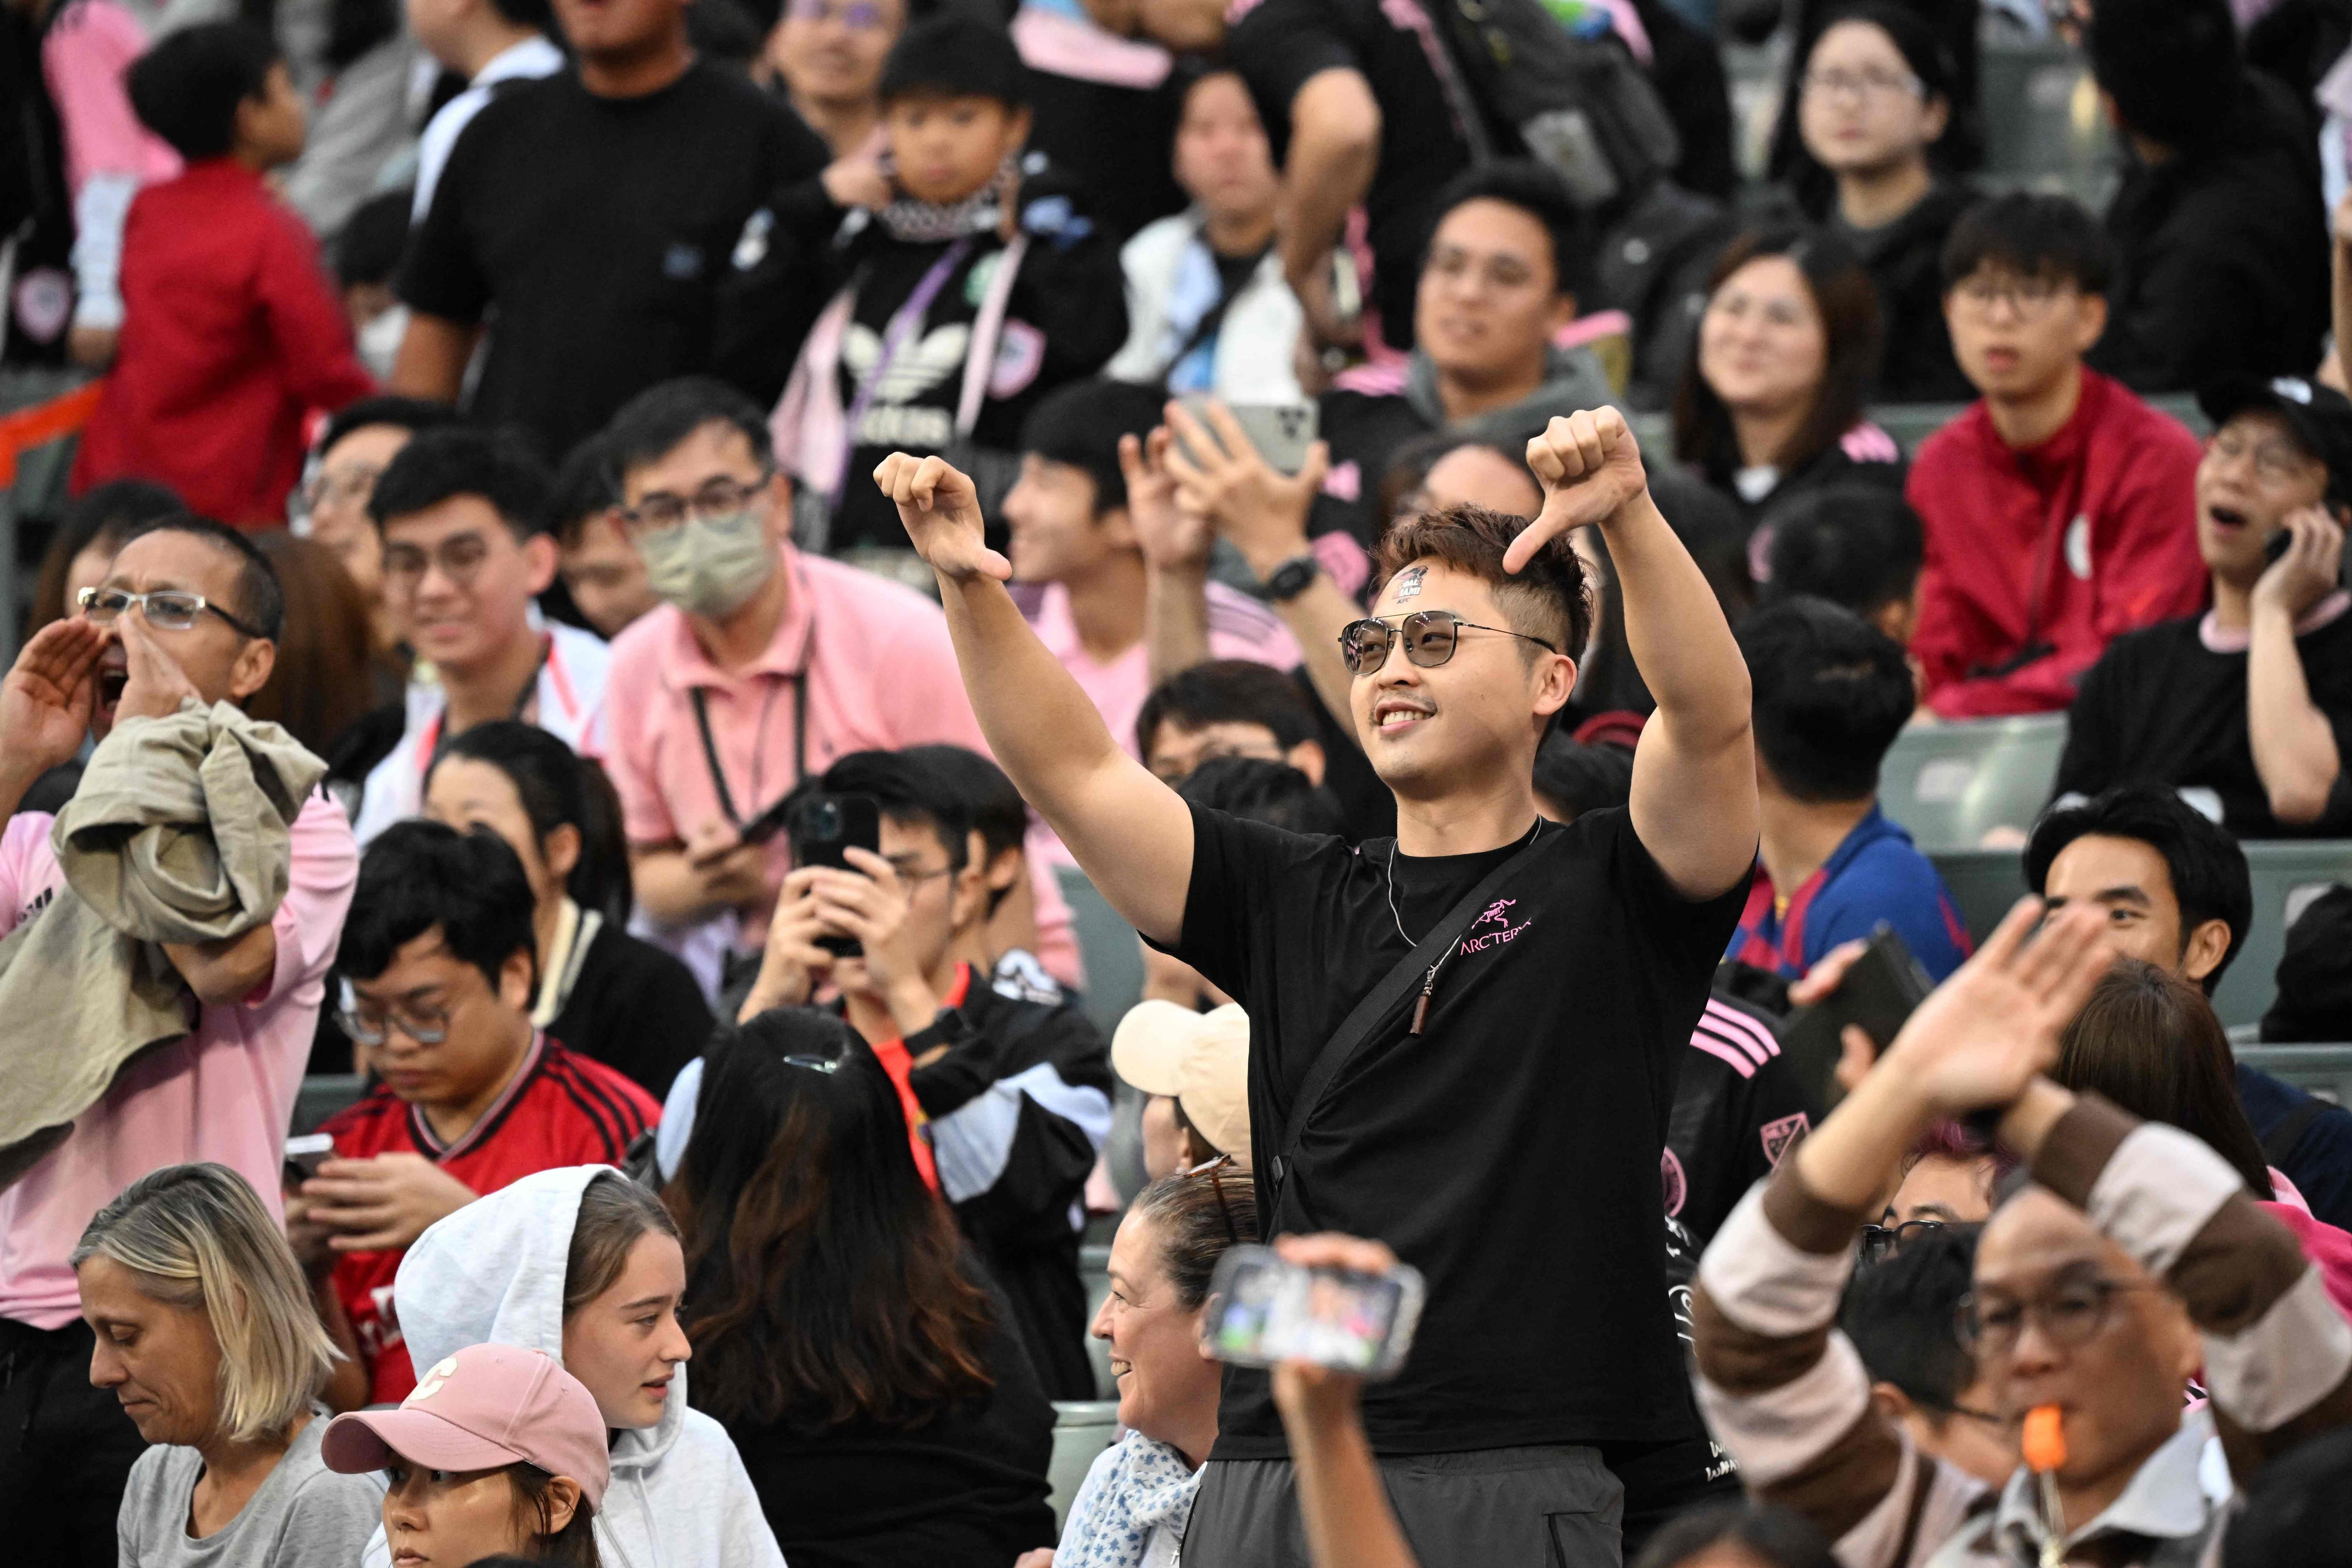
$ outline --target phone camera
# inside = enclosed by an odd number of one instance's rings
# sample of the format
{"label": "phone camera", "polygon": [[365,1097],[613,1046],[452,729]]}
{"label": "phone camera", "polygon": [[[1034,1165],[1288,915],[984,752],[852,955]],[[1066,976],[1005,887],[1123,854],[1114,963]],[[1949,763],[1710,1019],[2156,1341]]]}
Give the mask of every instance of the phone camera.
{"label": "phone camera", "polygon": [[810,813],[809,827],[810,837],[818,840],[836,840],[842,837],[844,831],[840,809],[837,803],[831,800],[821,800],[814,804]]}

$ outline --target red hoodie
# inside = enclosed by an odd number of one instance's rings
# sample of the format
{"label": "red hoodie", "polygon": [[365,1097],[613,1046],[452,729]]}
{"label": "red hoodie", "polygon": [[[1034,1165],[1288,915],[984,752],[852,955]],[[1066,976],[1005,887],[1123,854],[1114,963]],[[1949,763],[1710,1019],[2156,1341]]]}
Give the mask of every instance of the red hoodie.
{"label": "red hoodie", "polygon": [[[2077,408],[2069,422],[2040,447],[2018,451],[2002,443],[1981,400],[1921,444],[1905,491],[1923,523],[1925,551],[1918,620],[1912,646],[1924,669],[1927,704],[1941,716],[1956,719],[2065,709],[2080,677],[2118,633],[2201,609],[2209,584],[2195,530],[2194,477],[2202,449],[2188,430],[2110,379],[2085,369]],[[2048,651],[2021,663],[2021,655],[2036,644]]]}

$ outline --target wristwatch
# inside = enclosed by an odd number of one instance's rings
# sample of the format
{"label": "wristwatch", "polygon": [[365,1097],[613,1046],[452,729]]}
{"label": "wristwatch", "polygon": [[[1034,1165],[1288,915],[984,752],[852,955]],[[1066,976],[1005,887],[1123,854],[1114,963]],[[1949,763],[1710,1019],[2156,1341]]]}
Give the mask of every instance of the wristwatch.
{"label": "wristwatch", "polygon": [[1286,603],[1297,598],[1307,589],[1323,570],[1319,560],[1310,550],[1286,560],[1264,579],[1267,597],[1274,602]]}

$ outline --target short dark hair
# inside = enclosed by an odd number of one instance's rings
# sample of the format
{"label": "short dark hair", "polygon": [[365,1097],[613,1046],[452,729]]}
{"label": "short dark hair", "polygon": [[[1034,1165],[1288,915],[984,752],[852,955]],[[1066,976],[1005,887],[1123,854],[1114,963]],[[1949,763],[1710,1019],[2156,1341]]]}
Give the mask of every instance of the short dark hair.
{"label": "short dark hair", "polygon": [[1177,787],[1179,795],[1189,803],[1211,808],[1241,819],[1309,835],[1339,837],[1344,831],[1344,813],[1335,795],[1290,765],[1262,758],[1221,756],[1203,761]]}
{"label": "short dark hair", "polygon": [[610,443],[601,432],[576,444],[557,469],[549,488],[543,520],[545,528],[567,549],[578,545],[586,520],[621,504],[622,494]]}
{"label": "short dark hair", "polygon": [[541,846],[558,828],[572,825],[581,837],[579,857],[566,881],[566,891],[582,908],[603,911],[625,906],[629,879],[626,842],[617,808],[609,803],[610,789],[595,761],[582,758],[561,739],[535,725],[514,719],[499,719],[478,724],[446,738],[426,773],[453,759],[472,760],[496,768],[509,780],[531,826],[533,841]]}
{"label": "short dark hair", "polygon": [[275,565],[247,533],[205,517],[184,512],[152,518],[124,533],[116,554],[140,538],[161,532],[183,533],[204,539],[235,558],[238,565],[235,614],[266,639],[277,643],[284,634],[286,611],[284,590]]}
{"label": "short dark hair", "polygon": [[[1436,227],[1457,208],[1474,200],[1492,200],[1521,210],[1538,224],[1549,240],[1557,294],[1584,297],[1591,287],[1596,240],[1591,228],[1559,173],[1548,165],[1528,157],[1496,161],[1466,170],[1448,183],[1438,195],[1430,237],[1433,245]],[[1424,246],[1423,264],[1426,266],[1428,246]]]}
{"label": "short dark hair", "polygon": [[1867,619],[1887,605],[1908,599],[1916,585],[1923,564],[1923,533],[1918,517],[1899,495],[1876,486],[1846,483],[1793,498],[1769,517],[1774,531],[1769,554],[1770,576],[1762,590],[1766,603],[1801,594],[1836,603]]}
{"label": "short dark hair", "polygon": [[486,826],[464,832],[438,822],[415,818],[390,825],[370,844],[361,860],[356,885],[338,947],[336,965],[344,977],[364,982],[383,974],[401,947],[437,927],[451,956],[479,969],[495,991],[504,965],[520,950],[530,957],[537,977],[533,895],[520,859],[507,842]]}
{"label": "short dark hair", "polygon": [[237,107],[265,95],[269,69],[284,58],[272,37],[260,27],[241,20],[195,25],[169,34],[132,62],[124,78],[131,105],[141,122],[187,161],[194,162],[226,155],[234,147]]}
{"label": "short dark hair", "polygon": [[519,541],[543,531],[548,480],[546,471],[527,444],[515,434],[457,426],[423,430],[395,455],[379,477],[369,499],[369,512],[380,529],[398,518],[420,513],[458,496],[475,496],[489,504]]}
{"label": "short dark hair", "polygon": [[764,467],[773,459],[773,446],[766,413],[747,396],[728,383],[709,376],[686,376],[660,382],[637,394],[617,411],[603,433],[617,486],[631,468],[660,460],[706,424],[729,424],[745,437],[755,462]]}
{"label": "short dark hair", "polygon": [[[1772,222],[1739,234],[1717,257],[1706,287],[1710,299],[1734,274],[1754,260],[1777,256],[1790,261],[1801,270],[1822,321],[1825,345],[1825,366],[1808,416],[1772,460],[1783,473],[1795,472],[1834,445],[1864,417],[1864,402],[1877,378],[1885,339],[1885,319],[1876,287],[1858,256],[1848,244],[1828,231],[1800,223]],[[1701,373],[1698,354],[1702,332],[1692,332],[1688,357],[1675,397],[1673,447],[1678,456],[1694,465],[1717,487],[1728,490],[1731,475],[1743,465],[1727,407]]]}
{"label": "short dark hair", "polygon": [[1803,802],[1850,801],[1866,798],[1877,789],[1881,760],[1916,709],[1916,686],[1901,646],[1852,612],[1821,599],[1796,596],[1756,610],[1741,621],[1736,637],[1750,673],[1756,746],[1782,789]]}
{"label": "short dark hair", "polygon": [[1029,104],[1028,72],[1003,26],[950,11],[908,26],[890,49],[878,79],[878,98],[885,106],[909,96],[988,97],[1016,111]]}
{"label": "short dark hair", "polygon": [[1682,1568],[1720,1543],[1738,1547],[1739,1555],[1772,1568],[1838,1568],[1830,1542],[1807,1518],[1788,1508],[1755,1500],[1736,1500],[1688,1510],[1661,1526],[1633,1563],[1633,1568]]}
{"label": "short dark hair", "polygon": [[1853,1278],[1842,1311],[1842,1324],[1873,1381],[1891,1383],[1937,1425],[1954,1412],[1964,1391],[1976,1380],[1976,1364],[1955,1333],[1955,1314],[1959,1300],[1972,1290],[1973,1260],[1980,1228],[1969,1224],[1925,1232]]}
{"label": "short dark hair", "polygon": [[401,428],[415,434],[465,423],[461,415],[449,405],[430,400],[384,393],[357,400],[335,413],[325,424],[313,449],[321,458],[348,435],[360,429],[379,425]]}
{"label": "short dark hair", "polygon": [[961,873],[969,862],[971,814],[964,795],[942,768],[908,752],[875,749],[852,753],[835,761],[822,776],[795,788],[788,816],[796,829],[810,803],[817,794],[868,796],[877,801],[883,815],[902,824],[919,824],[933,831],[946,852],[950,869]]}
{"label": "short dark hair", "polygon": [[1633,754],[1624,747],[1604,743],[1582,744],[1557,729],[1540,744],[1533,767],[1534,789],[1543,800],[1570,817],[1629,803]]}
{"label": "short dark hair", "polygon": [[1213,660],[1188,667],[1162,682],[1149,694],[1139,712],[1136,727],[1138,755],[1149,760],[1153,741],[1163,723],[1174,723],[1180,729],[1197,730],[1216,723],[1253,723],[1265,727],[1285,752],[1318,736],[1314,716],[1292,674],[1255,660]]}
{"label": "short dark hair", "polygon": [[1141,439],[1162,422],[1165,396],[1157,387],[1102,379],[1087,379],[1060,387],[1037,402],[1024,422],[1021,438],[1023,451],[1082,470],[1095,482],[1094,513],[1097,517],[1127,505],[1127,489],[1118,454],[1121,437],[1132,434]]}
{"label": "short dark hair", "polygon": [[2061,852],[2078,838],[2094,834],[2146,842],[2165,860],[2179,911],[2182,938],[2208,920],[2221,919],[2231,930],[2231,942],[2221,960],[2201,983],[2210,997],[2243,944],[2253,918],[2251,877],[2244,853],[2234,840],[2167,788],[2124,784],[2081,802],[2052,809],[2035,824],[2024,857],[2025,880],[2034,894],[2043,894],[2051,866]]}
{"label": "short dark hair", "polygon": [[1944,288],[1948,291],[1987,266],[2024,277],[2072,283],[2084,295],[2105,295],[2115,269],[2114,246],[2103,225],[2080,203],[2063,195],[2012,192],[1980,201],[1962,214],[1948,235],[1939,261]]}
{"label": "short dark hair", "polygon": [[[981,835],[984,862],[992,862],[1005,852],[1024,850],[1029,821],[1027,804],[1007,775],[989,758],[966,747],[948,743],[936,743],[906,748],[899,754],[932,770],[961,799],[971,830]],[[990,892],[991,916],[1013,889],[1010,886]]]}
{"label": "short dark hair", "polygon": [[1543,544],[1516,575],[1504,569],[1507,549],[1531,521],[1466,504],[1394,520],[1382,535],[1375,550],[1374,599],[1395,573],[1416,562],[1433,562],[1485,580],[1517,632],[1543,639],[1555,651],[1580,660],[1592,625],[1592,596],[1581,561],[1563,531]]}
{"label": "short dark hair", "polygon": [[2228,0],[2100,0],[2084,32],[2084,46],[2095,80],[2114,103],[2116,117],[2128,129],[2176,150],[2200,146],[2214,138],[2237,112],[2244,70],[2234,18]]}

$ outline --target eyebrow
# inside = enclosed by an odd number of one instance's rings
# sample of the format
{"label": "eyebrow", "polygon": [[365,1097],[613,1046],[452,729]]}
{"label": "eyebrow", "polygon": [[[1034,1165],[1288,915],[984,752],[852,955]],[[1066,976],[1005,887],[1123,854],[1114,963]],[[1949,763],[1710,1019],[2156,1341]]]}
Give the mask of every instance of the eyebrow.
{"label": "eyebrow", "polygon": [[623,1304],[621,1312],[631,1312],[652,1306],[664,1305],[675,1299],[673,1292],[662,1291],[641,1297]]}
{"label": "eyebrow", "polygon": [[2134,884],[2124,884],[2100,890],[2092,896],[2092,901],[2101,903],[2127,903],[2145,906],[2152,905],[2153,900],[2143,889]]}

